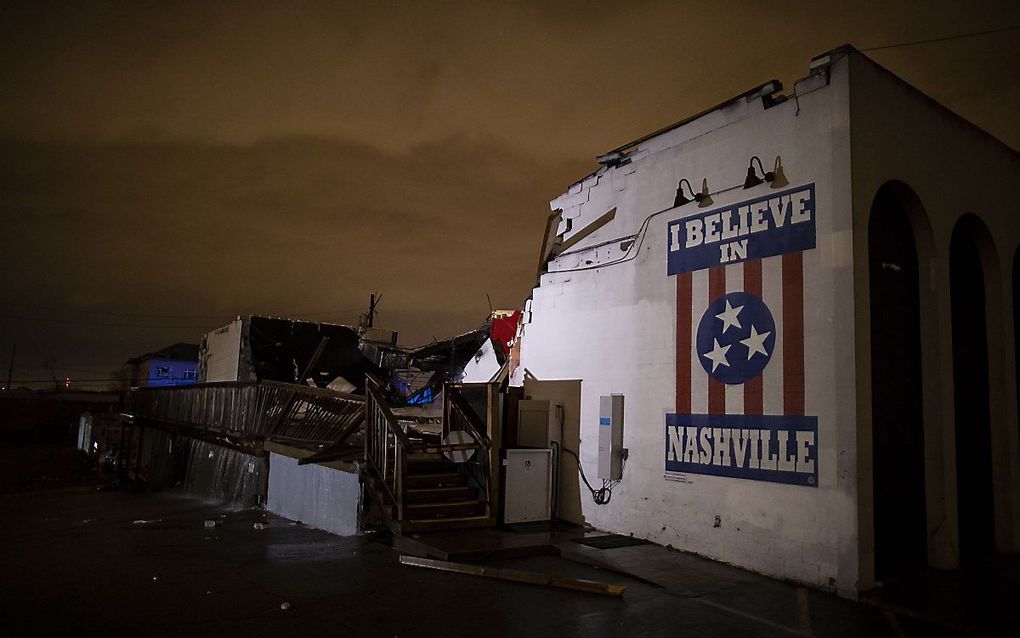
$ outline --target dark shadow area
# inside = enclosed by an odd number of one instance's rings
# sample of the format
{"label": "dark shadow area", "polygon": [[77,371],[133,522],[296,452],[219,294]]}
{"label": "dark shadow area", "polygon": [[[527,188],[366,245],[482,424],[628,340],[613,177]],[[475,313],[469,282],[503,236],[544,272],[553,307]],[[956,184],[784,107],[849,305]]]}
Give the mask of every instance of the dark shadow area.
{"label": "dark shadow area", "polygon": [[976,234],[980,230],[977,219],[965,217],[958,223],[951,240],[950,265],[957,477],[959,529],[961,561],[966,564],[992,556],[994,552],[994,532],[991,453],[988,354],[985,279]]}
{"label": "dark shadow area", "polygon": [[869,257],[871,324],[871,348],[875,563],[876,578],[883,579],[904,569],[923,568],[927,563],[927,541],[924,470],[923,410],[918,255],[911,223],[901,203],[886,188],[878,193],[872,207],[869,225]]}
{"label": "dark shadow area", "polygon": [[[1017,400],[1017,412],[1020,416],[1020,246],[1014,253],[1012,272],[1012,306],[1013,312],[1015,376]],[[1018,435],[1020,435],[1020,418],[1018,418]]]}

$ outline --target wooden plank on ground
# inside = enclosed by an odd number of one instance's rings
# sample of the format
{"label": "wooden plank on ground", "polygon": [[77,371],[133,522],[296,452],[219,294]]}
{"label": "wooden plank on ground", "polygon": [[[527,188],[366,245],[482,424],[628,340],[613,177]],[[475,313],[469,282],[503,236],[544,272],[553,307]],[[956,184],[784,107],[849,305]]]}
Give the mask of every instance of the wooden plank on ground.
{"label": "wooden plank on ground", "polygon": [[621,597],[627,587],[583,579],[568,578],[520,570],[488,567],[403,555],[399,558],[402,564],[445,571],[486,577],[516,582],[540,585],[616,597]]}

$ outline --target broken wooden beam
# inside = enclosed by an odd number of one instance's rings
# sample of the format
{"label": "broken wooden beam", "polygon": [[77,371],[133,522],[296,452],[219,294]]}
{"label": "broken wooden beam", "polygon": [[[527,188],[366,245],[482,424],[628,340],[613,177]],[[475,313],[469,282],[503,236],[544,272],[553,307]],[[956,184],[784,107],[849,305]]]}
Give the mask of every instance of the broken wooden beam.
{"label": "broken wooden beam", "polygon": [[616,597],[622,597],[626,587],[621,585],[617,585],[582,579],[571,578],[513,569],[488,567],[401,555],[400,560],[402,564],[445,571],[486,577],[509,581],[540,585]]}

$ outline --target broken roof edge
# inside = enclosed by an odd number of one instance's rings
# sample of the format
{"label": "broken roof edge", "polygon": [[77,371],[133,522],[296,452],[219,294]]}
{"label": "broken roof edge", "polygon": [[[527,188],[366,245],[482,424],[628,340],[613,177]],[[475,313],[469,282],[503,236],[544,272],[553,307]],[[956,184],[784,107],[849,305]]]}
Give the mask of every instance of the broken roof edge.
{"label": "broken roof edge", "polygon": [[640,137],[599,156],[599,158],[610,158],[615,155],[619,155],[632,148],[661,135],[686,125],[741,99],[745,100],[772,95],[783,90],[783,86],[780,80],[772,79],[746,91],[660,129]]}
{"label": "broken roof edge", "polygon": [[[782,81],[776,79],[772,79],[752,88],[648,134],[642,136],[615,148],[597,157],[606,158],[621,154],[630,149],[656,137],[686,125],[742,99],[747,100],[774,94],[783,91]],[[818,72],[819,68],[826,66],[836,59],[844,57],[853,52],[860,53],[853,45],[844,44],[814,56],[810,59],[808,75],[797,79],[794,85]]]}
{"label": "broken roof edge", "polygon": [[[881,64],[861,50],[847,43],[811,57],[808,74],[793,81],[794,91],[789,97],[796,95],[796,85],[802,81],[810,78],[839,59],[856,55],[925,100],[939,109],[951,115],[983,136],[995,141],[1015,156],[1020,156],[1020,152],[1002,140],[951,109]],[[695,121],[742,99],[747,100],[774,94],[783,91],[783,84],[777,79],[773,79],[671,124],[626,143],[598,156],[597,161],[600,165],[595,171],[574,182],[571,186],[597,174],[616,158],[626,162],[626,152],[643,143]],[[775,90],[770,92],[766,90],[775,85]]]}

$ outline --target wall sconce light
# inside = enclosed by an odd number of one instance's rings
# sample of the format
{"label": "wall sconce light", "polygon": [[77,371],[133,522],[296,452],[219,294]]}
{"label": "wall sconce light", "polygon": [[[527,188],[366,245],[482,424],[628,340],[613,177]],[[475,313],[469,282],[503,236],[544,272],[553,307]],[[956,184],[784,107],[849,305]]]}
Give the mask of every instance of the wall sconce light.
{"label": "wall sconce light", "polygon": [[[790,183],[785,176],[780,156],[776,157],[773,171],[766,172],[763,167],[761,160],[756,156],[752,156],[747,169],[747,175],[742,188],[747,189],[752,188],[765,182],[769,182],[770,188],[775,189],[786,186]],[[758,168],[762,175],[761,179],[755,171],[754,164],[757,161]]]}
{"label": "wall sconce light", "polygon": [[[695,193],[689,181],[685,177],[679,181],[673,206],[678,207],[694,201],[698,201],[698,207],[703,208],[712,205],[713,201],[710,195],[707,185],[707,179],[703,179],[703,185],[700,193]],[[687,197],[683,191],[683,185],[686,183],[691,196]]]}

